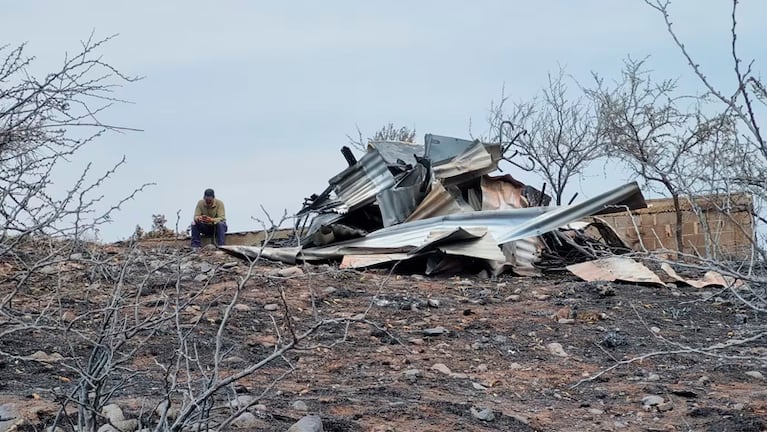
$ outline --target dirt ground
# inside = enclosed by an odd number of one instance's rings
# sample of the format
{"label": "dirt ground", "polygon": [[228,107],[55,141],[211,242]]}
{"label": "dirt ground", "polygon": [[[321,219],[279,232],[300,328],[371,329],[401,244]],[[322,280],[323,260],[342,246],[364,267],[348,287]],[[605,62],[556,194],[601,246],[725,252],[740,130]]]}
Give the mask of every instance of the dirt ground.
{"label": "dirt ground", "polygon": [[[326,431],[709,431],[767,431],[767,390],[763,376],[767,350],[760,341],[738,345],[719,356],[720,351],[692,353],[685,347],[704,348],[722,342],[748,338],[764,328],[765,317],[742,307],[725,293],[682,286],[661,287],[605,282],[586,283],[567,273],[548,274],[540,279],[506,276],[493,280],[472,275],[426,277],[416,274],[390,274],[388,270],[343,271],[332,265],[303,265],[300,273],[282,264],[259,262],[243,288],[225,330],[221,375],[236,373],[266,357],[290,337],[289,321],[298,334],[320,319],[354,318],[357,322],[328,324],[283,356],[238,381],[219,396],[218,404],[243,393],[260,399],[247,430],[283,431],[309,411],[320,414]],[[187,324],[202,365],[214,355],[215,337],[237,283],[248,273],[248,263],[209,247],[199,252],[115,247],[111,250],[81,254],[53,271],[42,271],[30,279],[0,316],[0,406],[16,407],[14,419],[0,418],[0,429],[41,430],[50,424],[64,396],[80,378],[73,364],[91,354],[92,344],[68,340],[38,317],[52,315],[74,327],[95,328],[100,322],[94,311],[107,302],[121,265],[131,257],[144,266],[132,266],[122,279],[147,306],[177,294],[192,301],[179,315]],[[171,321],[146,341],[121,370],[129,380],[112,398],[129,415],[151,425],[153,407],[160,401],[165,377],[158,364],[170,364],[179,343]],[[153,271],[155,261],[176,255],[186,272],[176,292],[169,272]],[[10,293],[23,272],[12,263],[2,263],[0,299]],[[63,360],[35,360],[28,357],[37,351],[62,354]],[[623,364],[619,362],[662,351],[678,351]],[[280,288],[284,289],[289,319],[281,302]],[[19,322],[38,324],[21,330]]]}

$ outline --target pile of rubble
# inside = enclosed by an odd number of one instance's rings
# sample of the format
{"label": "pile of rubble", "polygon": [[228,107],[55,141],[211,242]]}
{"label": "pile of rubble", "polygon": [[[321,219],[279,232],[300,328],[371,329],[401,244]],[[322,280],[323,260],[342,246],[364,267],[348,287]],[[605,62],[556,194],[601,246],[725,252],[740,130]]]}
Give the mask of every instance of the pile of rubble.
{"label": "pile of rubble", "polygon": [[297,232],[303,233],[292,247],[246,246],[223,246],[228,252],[253,258],[262,257],[287,263],[341,260],[341,268],[359,268],[394,264],[427,274],[485,270],[494,275],[510,271],[522,275],[538,274],[541,269],[562,268],[566,265],[628,250],[627,246],[611,228],[597,218],[581,223],[583,217],[646,207],[645,200],[636,183],[626,184],[584,201],[564,206],[549,206],[551,198],[542,191],[525,184],[508,175],[492,175],[502,160],[512,161],[505,154],[510,146],[499,143],[487,143],[427,134],[423,145],[399,142],[371,142],[365,155],[357,160],[347,147],[341,150],[349,166],[329,180],[329,185],[325,190],[306,199],[300,212]]}

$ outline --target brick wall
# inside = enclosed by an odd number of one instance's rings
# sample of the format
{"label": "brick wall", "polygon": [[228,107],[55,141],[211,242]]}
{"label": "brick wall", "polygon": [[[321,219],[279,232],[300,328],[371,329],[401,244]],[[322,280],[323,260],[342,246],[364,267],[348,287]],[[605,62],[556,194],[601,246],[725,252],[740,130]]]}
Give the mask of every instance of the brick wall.
{"label": "brick wall", "polygon": [[[731,257],[746,257],[750,248],[750,240],[753,236],[752,200],[750,196],[743,194],[724,196],[703,197],[696,200],[697,211],[685,200],[682,212],[682,237],[684,245],[683,249],[684,253],[695,253],[712,258]],[[633,211],[631,215],[624,213],[609,214],[600,216],[616,229],[616,230],[633,249],[641,250],[640,239],[645,248],[652,251],[663,249],[676,249],[676,216],[671,198],[670,199],[647,200],[648,208]],[[724,212],[718,208],[725,208]]]}

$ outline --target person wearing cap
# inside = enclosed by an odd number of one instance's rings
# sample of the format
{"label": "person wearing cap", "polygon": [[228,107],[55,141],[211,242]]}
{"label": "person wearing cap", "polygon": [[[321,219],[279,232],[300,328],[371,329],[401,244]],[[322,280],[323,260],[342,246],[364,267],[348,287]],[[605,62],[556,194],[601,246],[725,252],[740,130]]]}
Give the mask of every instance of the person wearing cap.
{"label": "person wearing cap", "polygon": [[215,198],[214,190],[209,188],[205,190],[203,199],[198,201],[195,209],[194,218],[191,228],[191,234],[192,238],[191,245],[194,249],[201,246],[201,234],[210,235],[214,235],[215,241],[218,246],[224,245],[225,237],[227,229],[224,203],[220,200]]}

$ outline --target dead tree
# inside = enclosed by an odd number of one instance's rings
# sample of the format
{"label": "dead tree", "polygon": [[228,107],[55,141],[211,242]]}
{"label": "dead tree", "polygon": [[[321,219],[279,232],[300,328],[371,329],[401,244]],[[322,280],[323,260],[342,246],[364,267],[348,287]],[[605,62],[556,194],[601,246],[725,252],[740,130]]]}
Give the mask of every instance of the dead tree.
{"label": "dead tree", "polygon": [[409,143],[415,143],[416,130],[405,126],[396,127],[391,121],[383,126],[379,130],[374,133],[372,137],[363,138],[363,134],[359,127],[356,128],[357,138],[347,135],[347,140],[352,147],[362,152],[367,152],[367,146],[370,141],[397,141]]}
{"label": "dead tree", "polygon": [[[90,163],[61,193],[61,179],[54,179],[54,175],[65,164],[76,158],[78,152],[107,131],[124,131],[129,129],[100,121],[101,114],[115,104],[125,102],[114,93],[121,85],[135,81],[136,77],[125,75],[104,60],[100,51],[112,37],[96,41],[91,37],[72,55],[66,55],[58,69],[42,77],[33,76],[28,70],[36,59],[26,55],[26,45],[0,47],[0,93],[0,256],[7,254],[19,242],[34,234],[52,235],[62,237],[79,237],[88,232],[92,234],[99,225],[109,221],[110,216],[130,195],[106,210],[96,213],[103,198],[98,192],[99,188],[125,160],[122,160],[101,174],[94,174]],[[55,180],[60,184],[55,191],[51,186]]]}
{"label": "dead tree", "polygon": [[608,85],[603,78],[595,74],[595,87],[586,91],[596,104],[600,119],[600,135],[610,156],[624,161],[634,174],[647,182],[648,187],[658,186],[672,198],[676,215],[675,244],[677,251],[683,252],[681,198],[685,191],[693,190],[698,175],[690,168],[696,165],[695,154],[704,154],[700,150],[727,131],[728,115],[705,116],[702,105],[706,102],[706,98],[678,94],[676,80],[655,81],[645,66],[646,60],[636,60],[629,58],[624,61],[621,81]]}
{"label": "dead tree", "polygon": [[[710,99],[715,102],[719,112],[730,119],[732,129],[737,132],[720,143],[716,156],[700,162],[699,166],[708,165],[707,186],[716,192],[745,192],[751,194],[757,203],[764,203],[767,198],[767,146],[761,127],[761,118],[767,105],[767,93],[765,84],[758,71],[753,69],[754,60],[745,61],[739,52],[738,39],[738,0],[732,0],[729,17],[730,25],[729,37],[731,74],[727,83],[728,89],[714,84],[705,73],[705,66],[696,60],[692,53],[675,32],[671,16],[671,2],[667,0],[644,0],[648,5],[660,13],[665,23],[669,35]],[[752,241],[753,260],[749,263],[744,261],[702,260],[700,265],[706,269],[715,268],[747,284],[739,289],[734,286],[730,287],[731,293],[751,309],[762,312],[767,311],[767,280],[764,273],[767,256],[764,239],[755,234]],[[767,222],[757,208],[754,212],[754,221],[763,224]],[[754,230],[754,227],[744,227],[744,231]]]}
{"label": "dead tree", "polygon": [[509,101],[503,91],[500,102],[491,104],[490,123],[493,130],[499,131],[500,139],[504,136],[503,124],[507,122],[526,131],[526,135],[518,135],[509,149],[516,151],[518,156],[532,160],[536,171],[551,188],[557,205],[563,204],[564,193],[572,178],[582,174],[589,163],[603,156],[603,149],[597,138],[597,119],[589,101],[581,96],[574,98],[568,87],[564,69],[560,69],[557,75],[549,74],[547,87],[542,90],[540,95],[527,102],[515,102],[508,113],[505,108]]}

